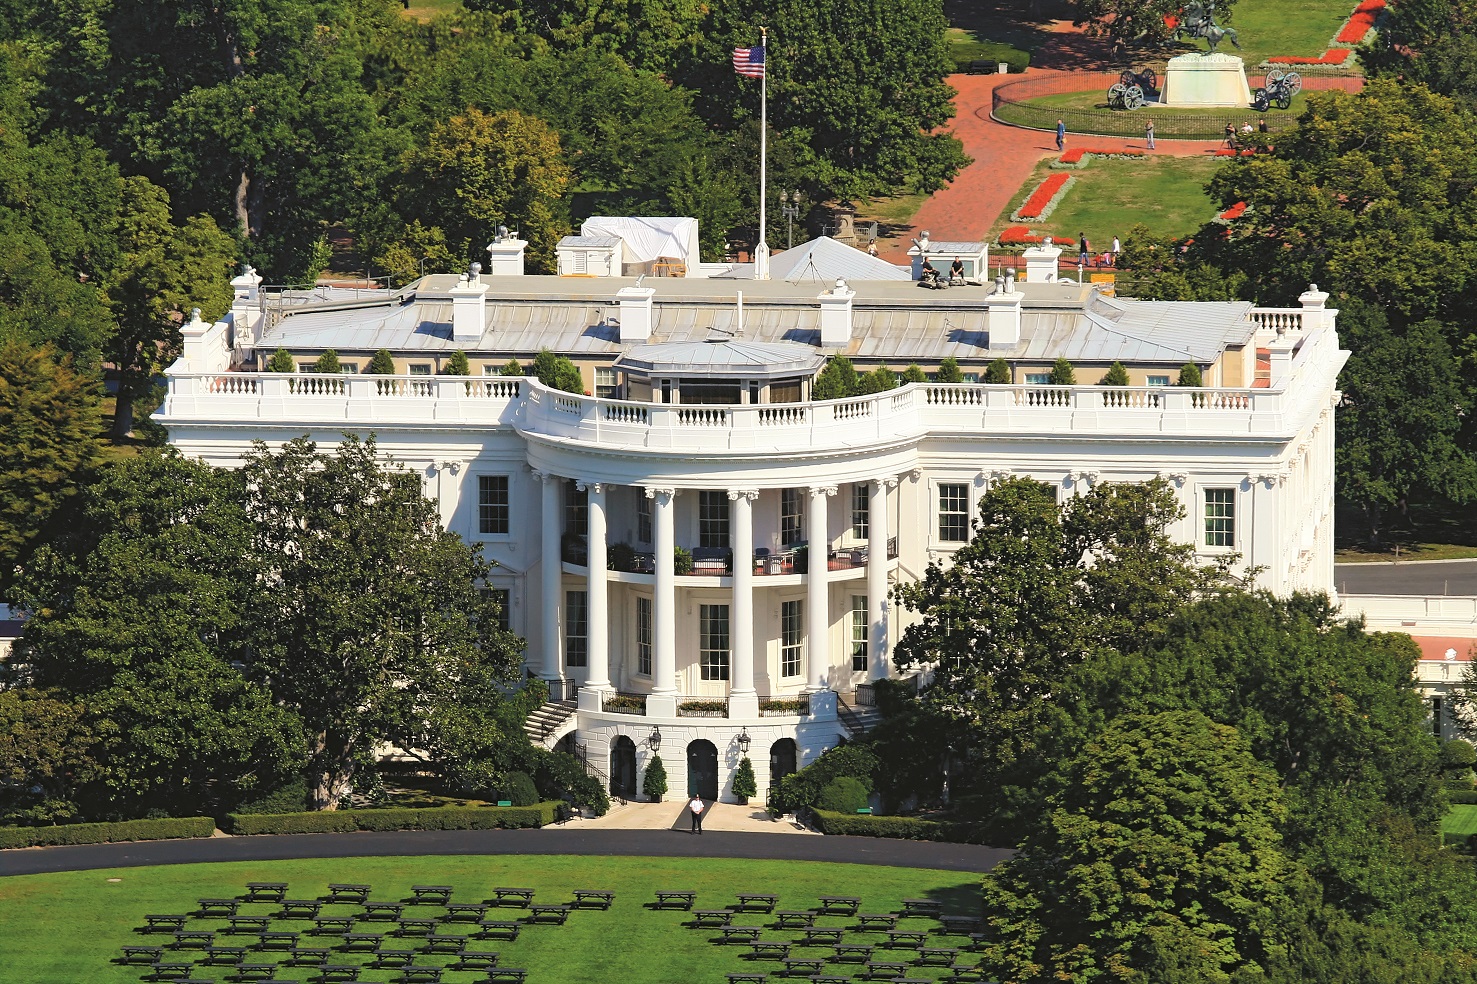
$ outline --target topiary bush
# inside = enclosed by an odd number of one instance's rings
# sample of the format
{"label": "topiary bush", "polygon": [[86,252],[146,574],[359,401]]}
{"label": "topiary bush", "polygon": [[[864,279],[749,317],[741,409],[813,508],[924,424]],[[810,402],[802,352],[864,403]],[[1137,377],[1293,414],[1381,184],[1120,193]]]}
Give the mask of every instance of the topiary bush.
{"label": "topiary bush", "polygon": [[668,783],[664,766],[659,756],[654,755],[648,764],[642,783],[642,793],[653,802],[660,802],[668,790]]}
{"label": "topiary bush", "polygon": [[813,763],[782,780],[769,807],[781,813],[792,813],[800,809],[814,806],[819,801],[822,791],[835,779],[845,776],[858,780],[868,794],[875,788],[874,777],[878,762],[877,757],[869,751],[850,745],[841,745],[826,752]]}
{"label": "topiary bush", "polygon": [[532,778],[526,773],[519,771],[509,772],[503,784],[503,799],[510,800],[512,805],[517,807],[530,806],[540,801],[540,796]]}
{"label": "topiary bush", "polygon": [[843,776],[833,780],[825,786],[814,805],[816,809],[845,814],[854,814],[859,810],[868,806],[868,790],[858,779],[848,776]]}
{"label": "topiary bush", "polygon": [[732,789],[734,796],[745,802],[758,793],[755,773],[750,759],[746,755],[741,760],[733,778]]}
{"label": "topiary bush", "polygon": [[273,354],[266,365],[267,372],[280,373],[296,373],[296,363],[294,357],[284,348],[279,347]]}

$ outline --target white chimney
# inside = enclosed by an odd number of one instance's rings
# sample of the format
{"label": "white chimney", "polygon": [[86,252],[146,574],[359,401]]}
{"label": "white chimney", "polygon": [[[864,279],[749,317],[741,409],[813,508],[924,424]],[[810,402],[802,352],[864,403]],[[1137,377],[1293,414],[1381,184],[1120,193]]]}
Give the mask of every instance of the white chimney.
{"label": "white chimney", "polygon": [[1047,242],[1039,246],[1028,247],[1024,252],[1026,263],[1026,283],[1055,283],[1059,276],[1058,260],[1062,252],[1062,249]]}
{"label": "white chimney", "polygon": [[255,344],[259,339],[265,323],[265,314],[260,308],[260,294],[259,289],[263,279],[253,267],[246,264],[241,274],[231,280],[233,294],[231,316],[236,332],[237,345]]}
{"label": "white chimney", "polygon": [[618,291],[617,295],[620,311],[619,339],[622,343],[630,341],[647,341],[650,337],[654,323],[653,306],[654,289],[636,286],[627,286]]}
{"label": "white chimney", "polygon": [[821,344],[823,348],[843,348],[850,340],[852,331],[852,302],[856,292],[848,287],[844,279],[837,279],[835,287],[819,294],[820,310]]}
{"label": "white chimney", "polygon": [[1020,342],[1024,294],[1015,289],[1014,277],[1004,280],[1003,289],[998,289],[986,297],[986,326],[988,337],[988,346],[991,350],[1015,347]]}
{"label": "white chimney", "polygon": [[1297,341],[1295,336],[1279,334],[1266,346],[1269,352],[1269,384],[1271,389],[1281,389],[1289,382],[1294,351]]}
{"label": "white chimney", "polygon": [[523,276],[525,272],[524,261],[527,241],[506,235],[506,230],[500,226],[499,234],[495,241],[486,247],[489,257],[488,275],[496,277],[507,276]]}
{"label": "white chimney", "polygon": [[1303,332],[1309,332],[1331,324],[1338,311],[1326,308],[1326,302],[1330,295],[1326,292],[1320,291],[1316,284],[1310,284],[1309,289],[1299,296],[1299,301],[1303,308],[1302,321]]}
{"label": "white chimney", "polygon": [[490,287],[479,280],[479,265],[473,264],[474,274],[463,277],[450,292],[453,299],[453,342],[479,342],[486,330],[485,298]]}

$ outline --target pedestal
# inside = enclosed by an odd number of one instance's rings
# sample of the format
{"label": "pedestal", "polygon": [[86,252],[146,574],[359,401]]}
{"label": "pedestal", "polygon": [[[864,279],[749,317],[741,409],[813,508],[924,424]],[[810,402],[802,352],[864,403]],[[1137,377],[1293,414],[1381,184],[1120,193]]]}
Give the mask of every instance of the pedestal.
{"label": "pedestal", "polygon": [[1163,82],[1160,103],[1169,107],[1250,107],[1251,96],[1245,73],[1243,58],[1218,51],[1213,54],[1192,53],[1178,56],[1169,60]]}

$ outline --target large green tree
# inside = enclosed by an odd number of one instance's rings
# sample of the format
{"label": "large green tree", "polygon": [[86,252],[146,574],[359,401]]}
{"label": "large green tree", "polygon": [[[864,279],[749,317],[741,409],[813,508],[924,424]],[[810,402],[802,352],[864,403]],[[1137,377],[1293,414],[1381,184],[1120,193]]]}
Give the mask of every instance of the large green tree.
{"label": "large green tree", "polygon": [[298,438],[275,452],[258,443],[243,469],[254,530],[251,548],[265,590],[254,593],[247,614],[253,629],[249,672],[302,717],[308,736],[309,800],[315,809],[334,809],[351,790],[358,763],[381,741],[409,735],[424,735],[463,698],[489,700],[494,684],[508,685],[517,679],[522,642],[500,627],[496,600],[482,589],[491,569],[477,551],[440,526],[436,505],[424,497],[418,476],[381,459],[373,442],[347,438],[333,453],[320,452],[311,441]]}
{"label": "large green tree", "polygon": [[[1174,38],[1174,24],[1183,18],[1184,0],[1071,0],[1076,13],[1075,24],[1086,27],[1088,35],[1139,44],[1162,44]],[[1228,25],[1235,0],[1214,0],[1216,22],[1222,26]]]}

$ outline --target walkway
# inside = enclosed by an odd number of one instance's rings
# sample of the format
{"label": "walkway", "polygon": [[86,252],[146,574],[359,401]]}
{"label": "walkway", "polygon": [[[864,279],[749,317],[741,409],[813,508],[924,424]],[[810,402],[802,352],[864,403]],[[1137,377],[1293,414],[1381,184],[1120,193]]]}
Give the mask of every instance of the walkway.
{"label": "walkway", "polygon": [[1477,560],[1455,560],[1451,561],[1404,561],[1397,563],[1360,563],[1335,565],[1335,586],[1340,594],[1391,596],[1477,596]]}
{"label": "walkway", "polygon": [[505,831],[430,831],[237,837],[25,849],[0,851],[0,876],[155,865],[374,856],[539,855],[709,857],[834,862],[984,873],[1013,851],[979,846],[839,836],[790,836],[714,829],[701,837],[672,830],[612,830],[588,821],[572,821],[563,827]]}
{"label": "walkway", "polygon": [[[690,831],[691,819],[683,802],[644,803],[631,802],[625,806],[615,802],[604,817],[575,821],[555,829],[576,830],[601,829]],[[709,804],[704,821],[704,829],[708,832],[736,832],[801,835],[815,837],[822,835],[790,820],[775,819],[762,807],[719,802]]]}

